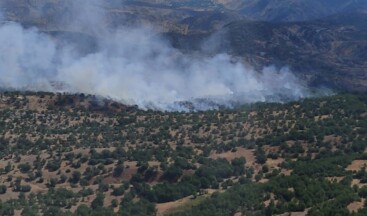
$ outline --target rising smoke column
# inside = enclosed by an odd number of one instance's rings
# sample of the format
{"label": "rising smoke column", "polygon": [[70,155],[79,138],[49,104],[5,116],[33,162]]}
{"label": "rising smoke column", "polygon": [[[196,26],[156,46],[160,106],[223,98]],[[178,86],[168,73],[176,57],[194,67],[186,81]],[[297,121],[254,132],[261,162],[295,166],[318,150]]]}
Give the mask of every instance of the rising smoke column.
{"label": "rising smoke column", "polygon": [[[35,27],[26,29],[16,23],[5,23],[0,28],[0,50],[2,54],[0,58],[0,87],[8,89],[54,91],[53,83],[63,83],[65,92],[93,94],[110,98],[131,105],[137,105],[141,108],[152,108],[162,110],[183,110],[186,108],[176,102],[193,101],[198,109],[208,109],[215,108],[219,105],[230,106],[234,103],[247,103],[271,100],[280,100],[284,97],[291,99],[298,99],[308,95],[307,90],[301,82],[286,68],[278,70],[272,67],[266,68],[259,73],[239,62],[234,61],[227,53],[210,56],[183,54],[179,50],[172,48],[168,42],[158,36],[151,28],[135,27],[122,27],[118,29],[104,29],[104,16],[95,9],[100,1],[92,0],[93,4],[79,1],[73,5],[71,14],[78,14],[72,19],[60,20],[64,25],[68,25],[72,29],[80,29],[89,33],[98,34],[98,47],[93,53],[81,54],[71,43],[60,45],[49,36],[41,32]],[[202,98],[216,103],[200,103]],[[89,10],[84,8],[95,8]]]}

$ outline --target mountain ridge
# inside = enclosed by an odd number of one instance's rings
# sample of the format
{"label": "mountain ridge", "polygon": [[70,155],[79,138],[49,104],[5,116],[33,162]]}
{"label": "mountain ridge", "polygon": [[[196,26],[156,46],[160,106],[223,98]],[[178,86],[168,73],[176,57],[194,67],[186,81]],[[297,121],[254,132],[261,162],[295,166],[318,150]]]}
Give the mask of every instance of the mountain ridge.
{"label": "mountain ridge", "polygon": [[[227,52],[233,55],[241,58],[253,65],[260,68],[265,66],[274,65],[281,67],[288,66],[296,73],[311,83],[311,85],[323,85],[342,90],[363,91],[367,91],[367,66],[366,61],[367,39],[367,28],[365,20],[367,20],[367,14],[359,10],[337,14],[313,21],[293,22],[278,22],[254,21],[246,20],[234,21],[226,25],[215,34],[220,35],[215,42],[217,49],[212,50],[212,52]],[[204,34],[194,34],[192,37],[178,34],[169,35],[174,45],[179,48],[187,49],[200,50],[202,43],[211,37]]]}
{"label": "mountain ridge", "polygon": [[[355,0],[341,1],[337,4],[333,1],[283,1],[278,6],[274,5],[277,1],[259,0],[235,1],[203,1],[199,4],[192,1],[156,1],[152,2],[131,0],[122,2],[106,1],[103,7],[99,5],[104,11],[106,24],[112,28],[126,25],[130,26],[151,25],[177,48],[188,53],[203,49],[209,55],[218,53],[227,52],[258,68],[270,65],[281,67],[288,66],[296,73],[313,85],[324,85],[342,90],[367,91],[366,62],[366,49],[367,16],[365,10],[367,2]],[[4,0],[2,5],[6,19],[19,22],[26,26],[37,26],[41,31],[56,37],[65,38],[74,42],[83,52],[87,52],[96,47],[93,32],[78,31],[66,25],[61,25],[56,20],[61,16],[68,6],[65,2],[46,0],[32,1],[18,0],[14,1]],[[279,8],[288,5],[286,13],[292,14],[294,10],[301,10],[303,4],[308,5],[321,10],[332,6],[328,11],[307,19],[300,13],[300,19],[273,19],[271,14],[284,13]],[[289,7],[289,2],[293,3],[294,7]],[[269,17],[260,17],[261,13]],[[304,8],[305,14],[309,8]],[[289,20],[304,20],[290,22]],[[266,8],[273,8],[269,12]],[[211,5],[206,8],[202,5]],[[246,14],[250,12],[254,15]]]}

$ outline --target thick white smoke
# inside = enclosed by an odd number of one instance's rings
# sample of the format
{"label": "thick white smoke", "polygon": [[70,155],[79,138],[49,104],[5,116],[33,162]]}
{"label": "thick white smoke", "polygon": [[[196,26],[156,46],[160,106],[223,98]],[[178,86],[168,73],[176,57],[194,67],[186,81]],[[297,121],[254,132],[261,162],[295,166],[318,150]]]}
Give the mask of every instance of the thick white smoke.
{"label": "thick white smoke", "polygon": [[[24,90],[56,91],[54,83],[62,83],[65,91],[69,92],[93,94],[111,98],[130,105],[137,105],[142,108],[153,108],[163,110],[181,110],[186,108],[178,102],[192,101],[197,109],[208,109],[215,108],[219,105],[225,105],[229,106],[234,103],[240,103],[273,100],[280,100],[284,97],[292,99],[296,99],[307,96],[307,90],[297,78],[286,69],[265,68],[260,74],[239,62],[234,62],[228,54],[221,54],[209,57],[184,54],[170,46],[168,42],[161,38],[151,29],[126,27],[111,31],[103,31],[99,38],[97,51],[87,54],[79,54],[71,44],[65,44],[61,46],[52,38],[34,28],[26,29],[16,23],[5,23],[0,28],[0,87]],[[203,103],[201,99],[206,99],[214,103]]]}

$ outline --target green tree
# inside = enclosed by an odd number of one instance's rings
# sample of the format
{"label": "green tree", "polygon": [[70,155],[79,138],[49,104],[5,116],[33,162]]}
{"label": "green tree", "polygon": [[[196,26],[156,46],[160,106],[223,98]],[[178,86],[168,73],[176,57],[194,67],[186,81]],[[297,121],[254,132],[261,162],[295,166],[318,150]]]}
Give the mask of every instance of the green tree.
{"label": "green tree", "polygon": [[103,207],[104,203],[104,199],[105,197],[103,193],[97,193],[97,194],[96,198],[92,201],[91,205],[92,209],[97,209],[99,207]]}

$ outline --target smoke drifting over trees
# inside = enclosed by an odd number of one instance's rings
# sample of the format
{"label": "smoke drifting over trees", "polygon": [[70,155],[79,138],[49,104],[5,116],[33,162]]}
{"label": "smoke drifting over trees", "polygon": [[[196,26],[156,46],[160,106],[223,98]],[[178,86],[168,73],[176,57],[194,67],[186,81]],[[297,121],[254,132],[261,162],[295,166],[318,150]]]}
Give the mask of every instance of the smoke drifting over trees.
{"label": "smoke drifting over trees", "polygon": [[[112,30],[104,27],[102,11],[96,9],[91,4],[97,5],[98,1],[75,1],[72,6],[73,17],[68,19],[60,18],[60,22],[73,28],[91,33],[98,34],[97,48],[92,52],[86,54],[79,52],[73,44],[61,43],[34,27],[26,29],[17,23],[3,23],[0,28],[0,86],[5,89],[55,91],[61,90],[55,87],[55,83],[62,84],[62,91],[68,92],[93,94],[110,98],[131,105],[137,105],[142,108],[153,108],[163,110],[181,110],[185,109],[179,102],[193,101],[197,109],[208,109],[215,108],[219,105],[229,106],[234,103],[241,103],[271,100],[280,100],[285,97],[289,99],[298,99],[308,95],[308,89],[286,68],[278,70],[272,67],[266,68],[260,73],[241,63],[233,60],[225,53],[212,56],[206,56],[198,54],[183,54],[179,50],[172,48],[164,38],[160,38],[154,30],[146,27],[124,27]],[[204,99],[213,103],[198,102]]]}

